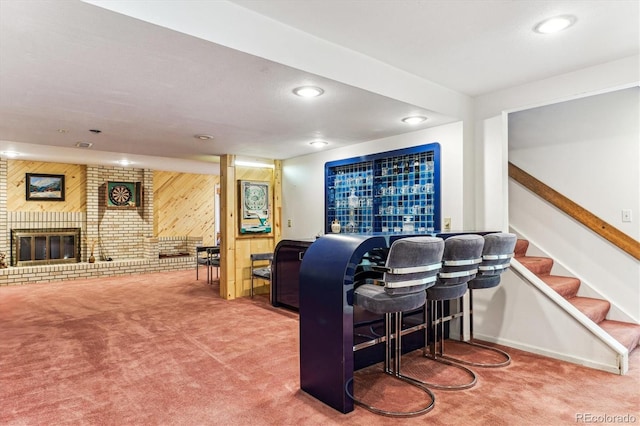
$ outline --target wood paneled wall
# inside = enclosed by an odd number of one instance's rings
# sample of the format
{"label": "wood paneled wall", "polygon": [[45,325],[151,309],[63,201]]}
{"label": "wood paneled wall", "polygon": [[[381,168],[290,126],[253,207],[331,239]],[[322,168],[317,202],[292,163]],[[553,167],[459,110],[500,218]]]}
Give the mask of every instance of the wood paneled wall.
{"label": "wood paneled wall", "polygon": [[219,176],[181,173],[164,171],[154,171],[153,177],[154,197],[154,235],[158,237],[175,237],[180,236],[203,237],[203,245],[214,245],[216,241],[215,228],[215,188],[219,181]]}
{"label": "wood paneled wall", "polygon": [[[234,156],[222,157],[221,168],[223,174],[221,183],[227,191],[226,198],[223,202],[223,219],[228,221],[225,228],[227,241],[223,242],[223,255],[230,257],[224,260],[220,284],[220,295],[228,300],[249,295],[251,284],[251,264],[250,257],[252,253],[262,253],[273,252],[281,231],[276,226],[279,222],[278,216],[280,209],[275,204],[275,194],[279,193],[275,187],[276,182],[274,169],[267,167],[263,168],[245,167],[234,166]],[[246,235],[240,234],[240,187],[239,182],[243,180],[269,182],[271,189],[269,195],[270,223],[273,231],[269,234],[252,234]],[[269,290],[267,283],[259,279],[256,283],[256,292],[261,293]]]}
{"label": "wood paneled wall", "polygon": [[[7,210],[33,212],[37,211],[48,212],[84,212],[86,208],[86,166],[80,165],[34,161],[14,160],[9,160],[7,170]],[[65,201],[60,201],[26,200],[26,173],[60,174],[65,176]]]}
{"label": "wood paneled wall", "polygon": [[[273,252],[275,247],[276,214],[279,210],[275,209],[274,200],[275,189],[274,182],[274,170],[270,168],[259,168],[235,167],[237,184],[235,189],[237,196],[235,201],[239,204],[236,208],[236,216],[237,222],[235,226],[236,243],[235,248],[235,265],[236,269],[235,281],[236,285],[235,296],[240,297],[249,295],[250,291],[251,277],[251,272],[250,255],[254,253],[260,253]],[[239,222],[241,216],[239,186],[241,180],[263,181],[270,183],[270,198],[269,202],[270,210],[270,215],[269,222],[272,227],[272,234],[243,235],[239,233]],[[256,292],[268,292],[268,288],[267,283],[263,280],[255,280]],[[255,223],[260,223],[256,218]],[[245,220],[245,222],[251,222],[251,220]]]}

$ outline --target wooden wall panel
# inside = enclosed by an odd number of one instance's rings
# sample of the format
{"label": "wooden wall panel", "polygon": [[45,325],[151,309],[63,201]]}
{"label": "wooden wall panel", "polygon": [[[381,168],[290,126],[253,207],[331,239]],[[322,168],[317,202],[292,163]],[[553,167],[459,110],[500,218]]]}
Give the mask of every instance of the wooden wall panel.
{"label": "wooden wall panel", "polygon": [[[18,160],[8,160],[7,171],[7,211],[44,212],[84,212],[86,208],[86,166],[82,165]],[[36,173],[65,175],[65,201],[60,201],[26,200],[26,173]]]}
{"label": "wooden wall panel", "polygon": [[181,173],[164,171],[154,171],[153,179],[154,197],[154,235],[158,237],[173,237],[180,236],[203,237],[203,245],[214,245],[216,241],[215,228],[215,188],[219,181],[219,176]]}
{"label": "wooden wall panel", "polygon": [[[235,234],[237,238],[235,248],[235,297],[250,296],[251,268],[250,255],[253,253],[273,252],[275,245],[275,236],[274,238],[275,225],[277,221],[275,216],[280,210],[274,207],[275,193],[274,170],[270,168],[261,168],[235,167],[236,181],[235,189],[237,196],[236,217],[238,221],[241,215],[240,206],[239,181],[244,180],[270,182],[270,198],[269,202],[270,210],[270,216],[269,221],[272,227],[272,233],[268,234],[255,234],[249,235],[239,234],[239,223],[235,222]],[[269,290],[268,285],[264,280],[255,280],[254,285],[257,293],[268,293]],[[244,222],[251,222],[249,219]],[[258,219],[254,221],[258,224]]]}
{"label": "wooden wall panel", "polygon": [[[271,237],[251,237],[253,238],[240,239],[236,240],[235,260],[236,270],[236,297],[250,296],[251,272],[251,268],[250,255],[256,253],[262,253],[273,252],[274,248],[274,239]],[[256,293],[269,293],[268,283],[264,280],[256,280],[254,283],[254,289]]]}

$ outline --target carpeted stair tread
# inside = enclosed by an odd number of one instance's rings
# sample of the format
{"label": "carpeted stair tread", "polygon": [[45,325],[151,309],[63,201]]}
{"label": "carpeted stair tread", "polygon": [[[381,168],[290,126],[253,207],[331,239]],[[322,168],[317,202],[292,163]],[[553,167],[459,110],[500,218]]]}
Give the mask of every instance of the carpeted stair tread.
{"label": "carpeted stair tread", "polygon": [[625,322],[610,320],[604,320],[598,325],[605,331],[629,350],[630,352],[637,348],[637,347],[640,342],[640,325]]}
{"label": "carpeted stair tread", "polygon": [[576,296],[580,286],[581,282],[578,278],[562,276],[550,275],[540,276],[539,278],[555,291],[559,294],[566,299],[570,299]]}
{"label": "carpeted stair tread", "polygon": [[519,262],[528,269],[535,274],[539,276],[549,275],[553,266],[553,259],[545,257],[525,256],[518,258]]}
{"label": "carpeted stair tread", "polygon": [[610,302],[605,300],[583,297],[575,297],[569,300],[569,302],[590,319],[596,323],[596,324],[602,322],[606,317],[610,308]]}
{"label": "carpeted stair tread", "polygon": [[524,266],[535,274],[551,288],[568,301],[580,311],[597,324],[617,341],[627,348],[630,353],[640,345],[640,325],[605,319],[610,309],[611,303],[605,300],[576,296],[581,284],[579,279],[572,277],[550,275],[553,264],[553,259],[544,257],[526,256],[529,245],[528,240],[518,239],[514,251],[514,257]]}
{"label": "carpeted stair tread", "polygon": [[527,252],[529,244],[529,240],[518,239],[514,250],[514,257],[518,258],[521,257],[526,256],[526,252]]}

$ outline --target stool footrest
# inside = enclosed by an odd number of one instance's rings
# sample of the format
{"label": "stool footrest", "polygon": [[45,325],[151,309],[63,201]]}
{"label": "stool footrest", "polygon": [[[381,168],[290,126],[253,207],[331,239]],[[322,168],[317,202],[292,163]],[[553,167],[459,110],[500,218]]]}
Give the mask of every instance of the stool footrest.
{"label": "stool footrest", "polygon": [[447,355],[441,356],[445,359],[451,361],[455,363],[478,367],[491,368],[497,368],[506,366],[510,364],[511,360],[510,355],[506,352],[500,349],[493,347],[488,346],[472,341],[459,341],[462,343],[487,350],[498,354],[504,358],[504,360],[499,362],[491,363],[474,362],[452,357]]}
{"label": "stool footrest", "polygon": [[440,363],[463,371],[470,377],[470,381],[466,383],[450,385],[428,382],[414,377],[404,376],[420,385],[439,390],[464,390],[473,387],[477,382],[477,376],[473,371],[461,365],[447,360],[442,357],[434,356],[430,354],[425,354],[424,357],[431,361]]}
{"label": "stool footrest", "polygon": [[428,397],[426,405],[421,408],[411,411],[392,411],[372,406],[361,400],[357,399],[349,389],[353,382],[353,378],[347,381],[345,387],[345,394],[354,401],[354,403],[376,414],[392,417],[413,417],[425,414],[432,410],[435,404],[435,395],[427,388],[416,383],[411,379],[399,374],[394,374],[391,372],[383,372],[382,374],[388,375],[392,379],[399,380],[420,389],[429,396]]}

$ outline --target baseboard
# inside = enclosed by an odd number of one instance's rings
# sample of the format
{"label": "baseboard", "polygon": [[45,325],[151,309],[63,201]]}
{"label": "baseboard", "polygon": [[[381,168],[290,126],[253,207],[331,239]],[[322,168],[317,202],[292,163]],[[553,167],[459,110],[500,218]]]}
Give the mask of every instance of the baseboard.
{"label": "baseboard", "polygon": [[628,370],[628,353],[626,359],[618,360],[617,364],[613,365],[605,364],[586,359],[533,346],[517,342],[474,333],[474,338],[483,341],[497,344],[550,358],[568,362],[579,365],[615,374],[622,375],[626,374]]}

